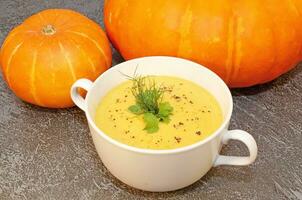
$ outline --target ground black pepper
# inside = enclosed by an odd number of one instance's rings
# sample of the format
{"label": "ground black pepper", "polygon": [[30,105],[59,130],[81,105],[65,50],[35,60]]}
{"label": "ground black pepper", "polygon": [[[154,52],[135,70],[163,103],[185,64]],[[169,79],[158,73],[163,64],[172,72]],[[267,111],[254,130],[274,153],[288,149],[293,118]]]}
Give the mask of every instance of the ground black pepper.
{"label": "ground black pepper", "polygon": [[201,135],[201,131],[196,131],[195,134],[200,135]]}
{"label": "ground black pepper", "polygon": [[175,99],[179,100],[180,99],[182,98],[176,95],[171,96]]}
{"label": "ground black pepper", "polygon": [[181,138],[179,137],[174,137],[174,139],[178,142],[176,143],[180,143],[181,142]]}

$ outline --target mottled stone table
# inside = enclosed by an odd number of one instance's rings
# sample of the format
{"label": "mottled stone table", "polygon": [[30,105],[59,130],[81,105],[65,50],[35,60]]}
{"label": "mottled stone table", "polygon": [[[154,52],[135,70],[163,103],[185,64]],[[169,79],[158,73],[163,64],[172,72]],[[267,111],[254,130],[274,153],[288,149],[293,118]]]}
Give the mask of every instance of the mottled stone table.
{"label": "mottled stone table", "polygon": [[[270,84],[245,89],[233,90],[235,105],[231,128],[240,128],[248,131],[256,138],[259,148],[259,155],[256,163],[247,167],[223,167],[213,168],[208,174],[195,184],[179,191],[166,193],[151,193],[132,189],[114,178],[105,168],[98,157],[89,134],[84,113],[78,108],[55,110],[42,109],[22,102],[13,95],[0,76],[0,199],[123,199],[265,199],[302,199],[302,66],[298,67]],[[102,25],[102,2],[93,0],[0,0],[0,39],[1,43],[9,31],[27,17],[36,12],[48,8],[70,8],[81,12]],[[223,153],[228,154],[248,153],[244,146],[236,142],[231,142],[230,146],[223,148]],[[115,51],[114,56],[114,64],[122,62],[122,58]]]}

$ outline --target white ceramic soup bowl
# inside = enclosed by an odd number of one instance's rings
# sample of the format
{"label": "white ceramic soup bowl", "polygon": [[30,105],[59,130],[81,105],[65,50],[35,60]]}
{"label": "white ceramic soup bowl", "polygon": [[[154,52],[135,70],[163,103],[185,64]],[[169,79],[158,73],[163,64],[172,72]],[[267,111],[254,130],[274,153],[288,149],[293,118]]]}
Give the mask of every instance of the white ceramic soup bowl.
{"label": "white ceramic soup bowl", "polygon": [[[228,165],[249,165],[256,159],[257,153],[257,146],[253,137],[245,131],[239,130],[233,130],[229,131],[228,128],[232,112],[233,104],[231,93],[225,83],[214,73],[208,69],[196,63],[186,60],[178,58],[160,56],[162,57],[147,57],[126,61],[111,68],[101,75],[94,83],[86,79],[81,79],[75,82],[71,89],[71,96],[75,104],[85,112],[95,147],[102,161],[109,171],[117,178],[123,182],[131,186],[142,190],[151,191],[167,191],[176,190],[187,186],[197,181],[209,171],[213,166]],[[171,150],[152,150],[133,147],[119,142],[113,139],[100,130],[95,124],[94,119],[97,107],[102,98],[112,89],[126,80],[124,74],[132,75],[137,68],[137,74],[144,75],[162,75],[178,77],[192,81],[209,91],[216,99],[219,103],[223,112],[223,122],[219,128],[211,135],[207,138],[201,141],[191,145]],[[222,145],[227,143],[230,139],[242,141],[247,147],[250,155],[246,157],[226,156],[219,154]],[[87,90],[87,94],[85,100],[78,92],[78,87]]]}

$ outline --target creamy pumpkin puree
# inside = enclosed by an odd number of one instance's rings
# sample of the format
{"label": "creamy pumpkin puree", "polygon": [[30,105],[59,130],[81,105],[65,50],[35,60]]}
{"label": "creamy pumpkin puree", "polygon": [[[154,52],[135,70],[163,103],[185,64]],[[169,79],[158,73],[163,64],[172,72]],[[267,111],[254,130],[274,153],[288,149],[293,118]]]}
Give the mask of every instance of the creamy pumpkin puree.
{"label": "creamy pumpkin puree", "polygon": [[167,124],[163,123],[159,123],[159,131],[152,133],[148,133],[144,130],[145,124],[143,119],[143,115],[136,115],[128,111],[129,106],[135,104],[135,99],[131,92],[132,81],[126,81],[112,90],[101,100],[96,112],[95,121],[98,127],[105,133],[112,138],[120,142],[131,146],[148,149],[173,149],[189,145],[205,139],[215,131],[222,124],[222,112],[218,103],[210,93],[196,84],[190,81],[174,77],[162,76],[151,76],[155,83],[166,89],[163,98],[163,102],[169,102],[174,109],[171,117],[171,121]]}

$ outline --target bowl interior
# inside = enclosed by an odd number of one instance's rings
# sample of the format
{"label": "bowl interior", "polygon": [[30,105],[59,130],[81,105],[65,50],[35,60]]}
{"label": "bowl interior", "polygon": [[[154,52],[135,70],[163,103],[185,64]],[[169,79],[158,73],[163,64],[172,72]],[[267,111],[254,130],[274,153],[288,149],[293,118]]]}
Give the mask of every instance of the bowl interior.
{"label": "bowl interior", "polygon": [[117,65],[111,68],[104,73],[95,81],[92,89],[87,93],[86,101],[88,105],[87,108],[88,113],[86,113],[89,121],[90,119],[95,126],[94,119],[97,107],[102,98],[112,89],[121,83],[127,80],[123,74],[133,75],[136,70],[136,74],[145,75],[158,75],[173,76],[189,80],[194,82],[209,91],[217,100],[222,110],[224,121],[221,126],[229,121],[232,111],[232,107],[233,103],[231,94],[228,88],[225,84],[215,73],[204,67],[196,63],[186,60],[178,58],[161,56],[154,57],[146,57],[130,60]]}

